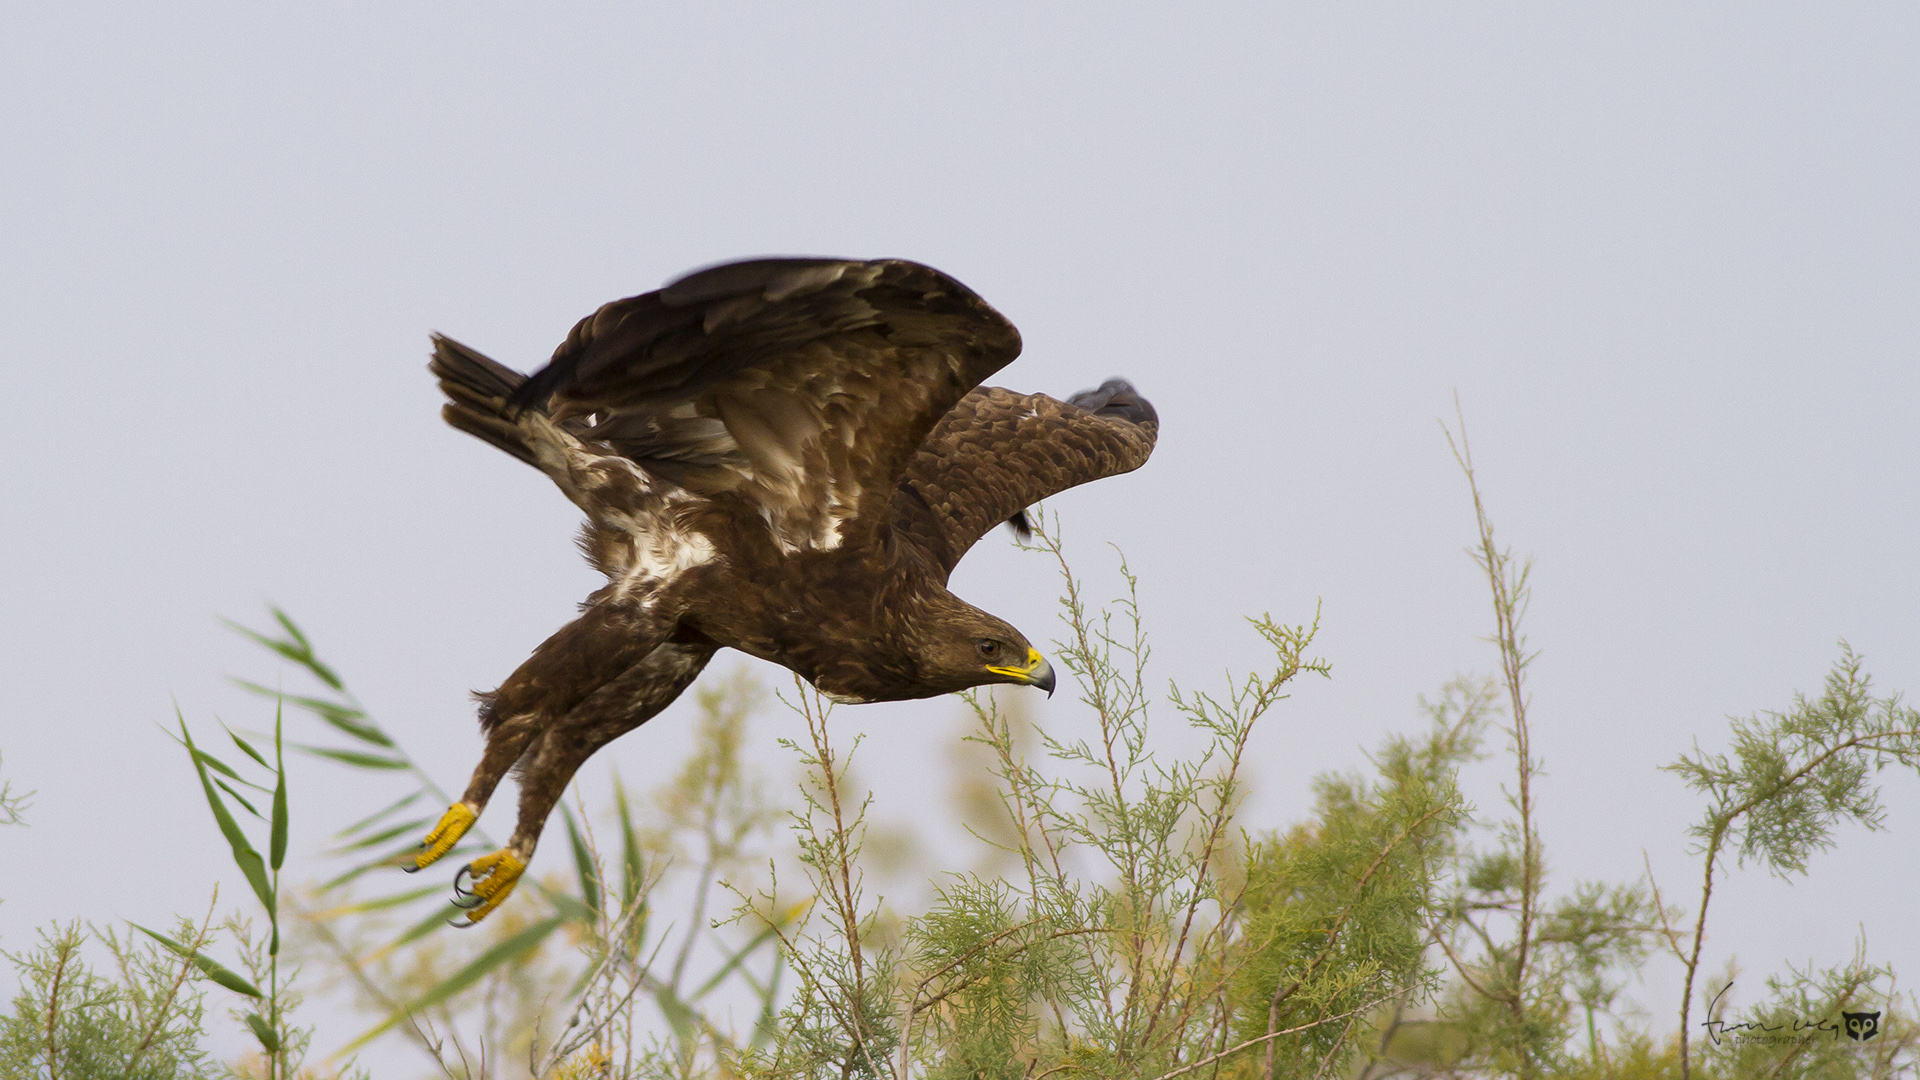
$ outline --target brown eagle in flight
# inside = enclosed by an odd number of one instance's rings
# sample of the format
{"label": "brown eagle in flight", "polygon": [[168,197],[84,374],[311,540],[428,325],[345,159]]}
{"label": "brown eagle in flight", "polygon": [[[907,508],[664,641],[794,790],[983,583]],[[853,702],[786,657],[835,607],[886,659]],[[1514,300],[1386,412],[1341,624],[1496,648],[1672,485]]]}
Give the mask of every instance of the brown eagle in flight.
{"label": "brown eagle in flight", "polygon": [[702,269],[657,291],[607,304],[577,324],[546,367],[528,377],[438,334],[430,367],[447,397],[444,419],[546,473],[587,516],[580,547],[609,581],[496,690],[479,696],[486,750],[466,789],[408,861],[419,870],[449,851],[478,816],[505,772],[518,765],[521,787],[518,825],[506,847],[470,863],[470,922],[482,919],[504,900],[529,862],[546,818],[579,766],[595,751],[659,713],[692,683],[717,649],[728,647],[788,667],[834,701],[859,703],[930,697],[994,682],[1054,689],[1054,671],[1016,628],[949,593],[945,583],[959,558],[998,522],[1023,527],[1025,507],[1070,487],[1142,466],[1156,441],[1157,418],[1150,404],[1119,379],[1065,401],[979,385],[1020,353],[1016,328],[972,291],[939,271],[908,261],[778,257]]}

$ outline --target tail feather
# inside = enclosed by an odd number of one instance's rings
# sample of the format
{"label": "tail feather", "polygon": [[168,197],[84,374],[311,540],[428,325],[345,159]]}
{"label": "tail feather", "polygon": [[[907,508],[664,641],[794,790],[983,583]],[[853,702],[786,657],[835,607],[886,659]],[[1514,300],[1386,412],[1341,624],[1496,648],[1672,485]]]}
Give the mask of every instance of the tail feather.
{"label": "tail feather", "polygon": [[445,336],[434,334],[432,338],[434,349],[429,368],[449,400],[442,410],[442,416],[451,426],[483,440],[529,464],[536,464],[534,454],[515,418],[519,410],[509,403],[513,393],[526,381],[527,377]]}

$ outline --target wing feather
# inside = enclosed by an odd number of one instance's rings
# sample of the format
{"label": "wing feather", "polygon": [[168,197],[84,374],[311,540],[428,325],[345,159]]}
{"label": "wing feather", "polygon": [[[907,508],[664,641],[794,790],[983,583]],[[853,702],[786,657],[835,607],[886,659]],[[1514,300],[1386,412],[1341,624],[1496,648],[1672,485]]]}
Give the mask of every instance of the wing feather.
{"label": "wing feather", "polygon": [[999,387],[981,387],[970,393],[941,421],[909,463],[893,499],[892,520],[895,530],[917,544],[949,572],[979,538],[1003,521],[1022,523],[1025,508],[1067,488],[1139,468],[1148,459],[1157,437],[1157,417],[1151,405],[1125,381],[1116,379],[1064,402],[1042,394],[1023,395]]}
{"label": "wing feather", "polygon": [[961,283],[928,267],[902,260],[764,259],[721,265],[694,273],[656,292],[610,303],[579,323],[546,366],[513,391],[514,406],[542,408],[585,438],[608,446],[656,474],[703,493],[732,492],[752,503],[785,551],[830,548],[886,522],[896,481],[937,422],[976,385],[1019,355],[1020,341],[1014,326]]}

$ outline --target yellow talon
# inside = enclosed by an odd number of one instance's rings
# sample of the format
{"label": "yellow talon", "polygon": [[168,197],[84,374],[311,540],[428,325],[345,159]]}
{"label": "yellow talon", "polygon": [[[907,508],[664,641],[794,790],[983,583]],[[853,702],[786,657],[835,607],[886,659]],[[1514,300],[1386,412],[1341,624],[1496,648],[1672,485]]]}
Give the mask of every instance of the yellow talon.
{"label": "yellow talon", "polygon": [[417,870],[432,864],[448,852],[470,828],[477,818],[476,810],[466,802],[452,804],[420,845],[423,850],[416,856],[411,870]]}
{"label": "yellow talon", "polygon": [[513,890],[525,868],[524,863],[508,848],[475,859],[466,869],[472,880],[472,893],[483,901],[467,913],[467,926],[480,921],[498,907]]}

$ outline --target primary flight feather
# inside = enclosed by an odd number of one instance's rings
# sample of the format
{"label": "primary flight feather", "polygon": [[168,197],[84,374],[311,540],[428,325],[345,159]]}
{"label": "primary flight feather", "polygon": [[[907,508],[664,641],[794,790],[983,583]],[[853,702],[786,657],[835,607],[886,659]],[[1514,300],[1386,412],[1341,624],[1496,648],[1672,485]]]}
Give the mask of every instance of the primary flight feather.
{"label": "primary flight feather", "polygon": [[912,261],[781,258],[736,262],[698,271],[652,293],[610,303],[578,323],[542,370],[525,376],[438,334],[430,367],[447,397],[445,420],[545,472],[587,516],[580,546],[609,581],[496,690],[480,696],[486,750],[465,792],[428,835],[410,870],[426,866],[454,847],[509,769],[519,767],[519,823],[505,848],[469,863],[473,922],[502,903],[529,862],[546,818],[579,766],[599,748],[654,716],[684,692],[719,648],[732,648],[788,667],[833,700],[858,703],[928,697],[995,682],[1054,688],[1053,669],[1018,630],[948,592],[947,576],[972,544],[1001,521],[1024,527],[1027,506],[1073,486],[1140,467],[1151,453],[1158,427],[1153,407],[1120,379],[1066,400],[979,385],[1019,355],[1020,335],[1005,318],[953,278]]}

